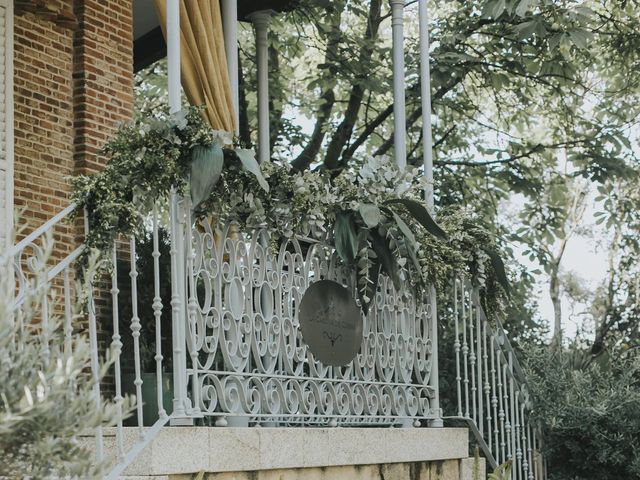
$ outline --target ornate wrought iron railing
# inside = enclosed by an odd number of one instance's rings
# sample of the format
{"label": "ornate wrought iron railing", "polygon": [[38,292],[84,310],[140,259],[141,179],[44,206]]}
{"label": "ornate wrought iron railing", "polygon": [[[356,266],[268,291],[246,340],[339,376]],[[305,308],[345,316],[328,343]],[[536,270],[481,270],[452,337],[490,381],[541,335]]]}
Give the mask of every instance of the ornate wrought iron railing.
{"label": "ornate wrought iron railing", "polygon": [[191,363],[189,374],[193,395],[202,414],[217,417],[217,424],[226,424],[228,419],[252,424],[363,425],[416,424],[440,415],[431,408],[431,400],[437,395],[430,381],[432,373],[432,340],[433,309],[427,296],[415,297],[409,288],[397,291],[386,276],[381,277],[374,302],[364,319],[364,330],[360,351],[351,363],[343,367],[326,366],[316,359],[301,337],[298,307],[307,287],[315,281],[330,279],[349,287],[355,293],[355,274],[340,263],[334,250],[328,244],[307,239],[276,239],[266,230],[239,231],[234,225],[218,226],[209,222],[194,228],[192,258],[187,260],[189,267],[189,334],[187,338]]}
{"label": "ornate wrought iron railing", "polygon": [[[482,307],[478,291],[466,278],[455,278],[451,310],[454,328],[455,385],[457,402],[454,415],[445,418],[462,420],[468,424],[491,468],[510,460],[513,466],[511,478],[515,480],[547,479],[546,465],[541,452],[542,442],[539,426],[529,418],[534,407],[529,394],[524,374],[505,331],[498,320],[488,320]],[[448,405],[449,412],[453,411],[454,405]]]}
{"label": "ornate wrought iron railing", "polygon": [[[72,205],[7,252],[12,261],[17,290],[13,308],[19,318],[32,275],[41,275],[44,281],[41,318],[46,322],[50,315],[61,315],[68,344],[75,335],[88,335],[91,346],[91,374],[98,379],[108,350],[112,361],[107,378],[95,384],[96,409],[106,397],[121,407],[126,393],[132,393],[137,400],[132,420],[118,421],[114,435],[105,437],[102,427],[95,430],[95,448],[98,461],[110,461],[113,468],[106,478],[116,478],[163,426],[168,424],[263,425],[293,426],[298,425],[389,425],[418,426],[439,418],[437,376],[433,353],[438,347],[434,334],[435,310],[431,294],[416,297],[409,289],[396,290],[388,278],[381,275],[378,291],[367,316],[363,316],[363,336],[359,353],[350,364],[340,367],[322,365],[302,341],[297,309],[308,286],[319,279],[332,279],[354,290],[355,275],[340,264],[330,244],[305,238],[278,239],[262,228],[243,232],[234,224],[219,227],[214,223],[192,222],[190,200],[173,194],[168,206],[168,220],[161,221],[163,206],[157,206],[148,222],[147,248],[140,251],[141,239],[119,239],[109,253],[113,267],[108,274],[81,285],[75,283],[77,262],[84,249],[82,245],[60,261],[50,265],[45,262],[52,231],[75,210]],[[79,288],[85,291],[89,313],[80,320],[72,315]],[[139,428],[139,442],[126,448],[124,431],[126,424]],[[168,231],[169,251],[162,254],[162,230]],[[171,295],[163,295],[169,281]],[[140,283],[142,265],[147,271]]]}

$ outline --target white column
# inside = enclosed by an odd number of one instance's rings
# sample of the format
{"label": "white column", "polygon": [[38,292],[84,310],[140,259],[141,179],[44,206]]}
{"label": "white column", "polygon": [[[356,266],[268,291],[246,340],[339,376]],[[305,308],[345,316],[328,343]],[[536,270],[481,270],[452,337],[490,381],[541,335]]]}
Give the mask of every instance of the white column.
{"label": "white column", "polygon": [[181,110],[181,81],[180,77],[181,73],[180,66],[180,17],[179,0],[166,0],[167,12],[166,26],[167,36],[168,79],[169,108],[171,113]]}
{"label": "white column", "polygon": [[419,0],[419,23],[420,45],[420,74],[423,127],[423,152],[424,174],[427,184],[425,188],[425,199],[429,212],[434,216],[434,196],[433,173],[433,145],[432,134],[431,111],[430,67],[429,50],[429,44],[428,13],[427,0]]}
{"label": "white column", "polygon": [[392,33],[393,47],[392,51],[393,73],[394,122],[394,149],[395,159],[398,166],[403,169],[406,167],[406,118],[405,95],[405,78],[404,55],[403,11],[405,4],[405,0],[390,0],[392,12]]}
{"label": "white column", "polygon": [[[192,420],[187,417],[188,402],[187,395],[187,385],[185,331],[185,297],[183,285],[185,279],[184,260],[184,227],[179,218],[180,214],[176,190],[172,186],[170,219],[171,225],[171,249],[172,325],[174,389],[172,425],[180,425],[191,424]],[[166,0],[167,10],[167,43],[169,108],[172,114],[181,110],[181,80],[180,51],[180,15],[179,0]]]}
{"label": "white column", "polygon": [[225,49],[229,78],[231,87],[235,124],[235,134],[239,135],[239,91],[238,68],[238,51],[237,28],[237,0],[222,0],[222,6],[224,33]]}
{"label": "white column", "polygon": [[269,97],[268,96],[268,29],[272,12],[269,10],[254,12],[250,17],[255,29],[256,43],[257,66],[258,88],[258,159],[260,163],[269,161],[270,157]]}

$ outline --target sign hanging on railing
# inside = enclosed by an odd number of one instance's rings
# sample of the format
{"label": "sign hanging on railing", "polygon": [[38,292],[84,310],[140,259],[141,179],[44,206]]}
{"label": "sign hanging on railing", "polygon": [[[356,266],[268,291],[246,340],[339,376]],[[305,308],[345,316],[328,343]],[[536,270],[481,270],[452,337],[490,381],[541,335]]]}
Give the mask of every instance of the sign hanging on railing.
{"label": "sign hanging on railing", "polygon": [[358,352],[362,343],[363,331],[363,323],[360,311],[350,291],[339,283],[328,280],[321,280],[310,285],[306,291],[301,301],[298,315],[303,339],[317,360],[326,365],[335,366],[342,366],[351,362]]}

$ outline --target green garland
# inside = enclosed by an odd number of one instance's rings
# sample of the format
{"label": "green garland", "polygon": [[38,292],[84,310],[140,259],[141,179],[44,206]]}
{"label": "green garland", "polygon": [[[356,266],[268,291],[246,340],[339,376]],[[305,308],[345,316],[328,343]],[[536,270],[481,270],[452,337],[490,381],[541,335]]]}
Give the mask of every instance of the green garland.
{"label": "green garland", "polygon": [[[86,246],[107,253],[118,236],[142,236],[154,204],[166,205],[173,186],[179,195],[191,195],[195,218],[213,213],[220,224],[232,221],[238,222],[241,228],[265,227],[277,238],[290,238],[300,233],[333,243],[341,261],[356,271],[358,295],[365,312],[374,296],[380,271],[389,276],[398,288],[407,284],[420,291],[430,282],[442,290],[454,272],[466,272],[482,284],[502,285],[505,292],[508,288],[504,268],[498,256],[492,236],[465,212],[449,210],[441,212],[436,223],[423,205],[421,176],[411,168],[401,171],[387,158],[371,158],[356,164],[335,178],[321,171],[296,172],[286,163],[272,162],[258,166],[251,150],[235,147],[223,133],[211,130],[202,120],[200,109],[192,108],[183,113],[159,119],[141,120],[122,126],[104,149],[110,160],[104,170],[92,176],[82,176],[74,178],[74,198],[78,209],[87,208],[90,220]],[[494,289],[495,303],[499,303],[500,289]]]}

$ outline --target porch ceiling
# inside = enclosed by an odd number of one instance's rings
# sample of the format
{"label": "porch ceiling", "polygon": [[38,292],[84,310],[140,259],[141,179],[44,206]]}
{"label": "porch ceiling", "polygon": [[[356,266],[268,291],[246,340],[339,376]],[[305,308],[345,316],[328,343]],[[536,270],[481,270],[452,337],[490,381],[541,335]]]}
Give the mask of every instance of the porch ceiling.
{"label": "porch ceiling", "polygon": [[[134,71],[137,71],[166,56],[166,46],[152,0],[134,0],[133,5],[134,39]],[[238,19],[244,22],[250,13],[260,10],[272,10],[278,12],[292,10],[299,4],[300,0],[268,0],[257,2],[253,0],[238,0]]]}

